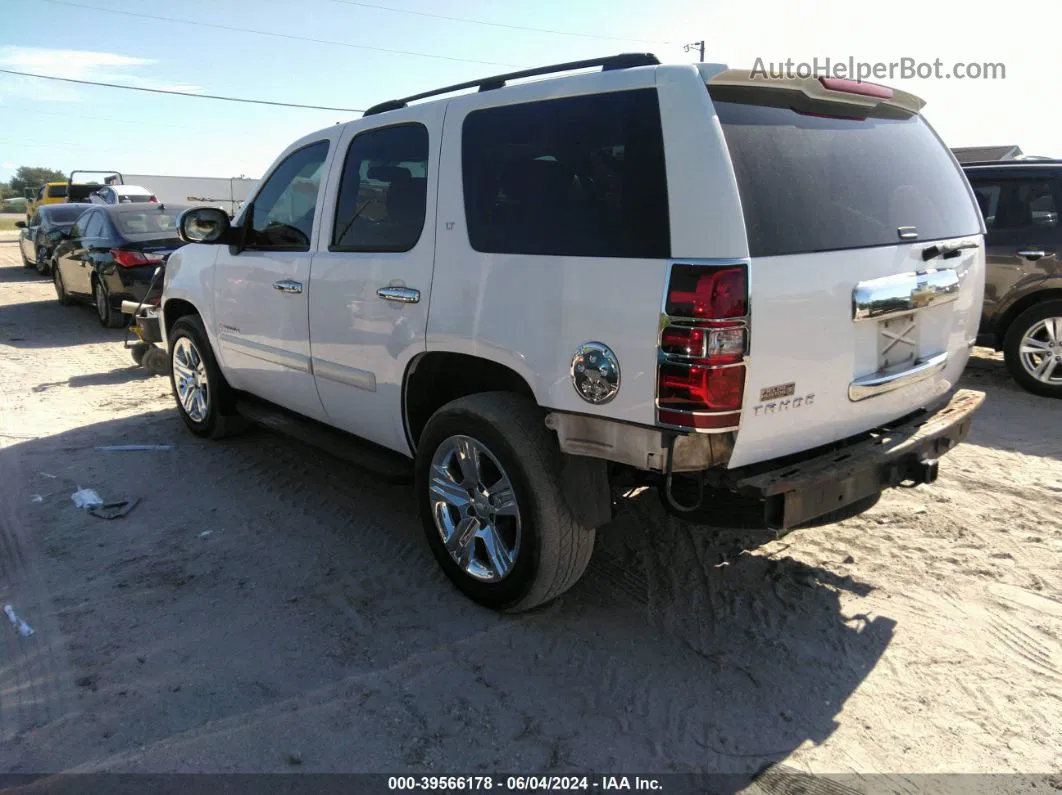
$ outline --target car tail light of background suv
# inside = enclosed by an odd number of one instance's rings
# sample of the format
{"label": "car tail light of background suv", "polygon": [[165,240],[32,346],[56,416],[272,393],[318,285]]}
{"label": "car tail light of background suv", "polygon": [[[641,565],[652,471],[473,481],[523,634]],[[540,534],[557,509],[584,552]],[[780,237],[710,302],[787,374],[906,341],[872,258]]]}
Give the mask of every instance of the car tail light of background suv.
{"label": "car tail light of background suv", "polygon": [[659,424],[686,430],[713,431],[732,430],[738,426],[742,407],[748,347],[748,322],[749,310],[748,273],[746,264],[705,265],[676,264],[671,267],[659,337],[657,385],[657,420]]}

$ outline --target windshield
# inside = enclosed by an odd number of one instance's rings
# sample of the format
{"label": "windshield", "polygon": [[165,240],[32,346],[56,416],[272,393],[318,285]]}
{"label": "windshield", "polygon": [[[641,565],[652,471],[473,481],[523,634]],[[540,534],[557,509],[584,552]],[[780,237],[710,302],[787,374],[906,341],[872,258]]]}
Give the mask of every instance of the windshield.
{"label": "windshield", "polygon": [[184,208],[176,209],[168,208],[164,210],[145,208],[144,211],[130,211],[113,213],[112,217],[120,233],[124,236],[134,238],[138,236],[167,237],[177,237],[177,217]]}
{"label": "windshield", "polygon": [[902,242],[898,230],[902,227],[915,227],[919,242],[981,233],[980,219],[962,174],[934,132],[919,115],[896,118],[833,118],[803,114],[789,108],[725,101],[714,102],[735,169],[752,256],[766,256],[891,245]]}
{"label": "windshield", "polygon": [[53,185],[48,187],[47,194],[49,198],[59,198],[67,196],[67,187],[66,183],[61,185]]}

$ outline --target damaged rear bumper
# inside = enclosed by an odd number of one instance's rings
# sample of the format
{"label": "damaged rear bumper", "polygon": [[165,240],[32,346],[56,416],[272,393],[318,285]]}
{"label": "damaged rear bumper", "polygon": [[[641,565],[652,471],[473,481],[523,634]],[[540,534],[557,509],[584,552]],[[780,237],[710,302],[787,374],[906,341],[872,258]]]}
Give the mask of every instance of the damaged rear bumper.
{"label": "damaged rear bumper", "polygon": [[937,460],[964,439],[969,433],[973,415],[984,401],[984,393],[966,389],[956,391],[944,405],[923,411],[876,430],[866,437],[801,460],[784,459],[716,473],[709,476],[710,484],[763,500],[766,525],[773,529],[789,529],[862,500],[891,487],[934,482],[937,476]]}

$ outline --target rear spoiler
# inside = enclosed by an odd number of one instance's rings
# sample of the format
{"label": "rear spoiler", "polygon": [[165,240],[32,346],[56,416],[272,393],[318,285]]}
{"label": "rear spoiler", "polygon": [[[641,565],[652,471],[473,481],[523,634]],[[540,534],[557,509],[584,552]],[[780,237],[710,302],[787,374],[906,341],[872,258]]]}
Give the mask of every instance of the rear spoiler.
{"label": "rear spoiler", "polygon": [[844,108],[845,114],[864,117],[868,115],[909,116],[918,114],[926,104],[924,100],[910,93],[872,83],[826,77],[767,77],[745,69],[726,69],[709,78],[707,85],[712,96],[722,101],[754,101],[758,104],[783,105],[805,112],[825,112],[832,115]]}

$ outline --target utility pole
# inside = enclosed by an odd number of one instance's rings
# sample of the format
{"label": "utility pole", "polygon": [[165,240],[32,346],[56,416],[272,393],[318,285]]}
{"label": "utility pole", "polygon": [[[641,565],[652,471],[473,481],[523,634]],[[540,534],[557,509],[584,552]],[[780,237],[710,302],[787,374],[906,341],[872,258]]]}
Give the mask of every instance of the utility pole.
{"label": "utility pole", "polygon": [[699,58],[700,62],[704,63],[705,47],[705,41],[701,41],[684,45],[684,51],[689,52],[695,49],[699,49]]}

